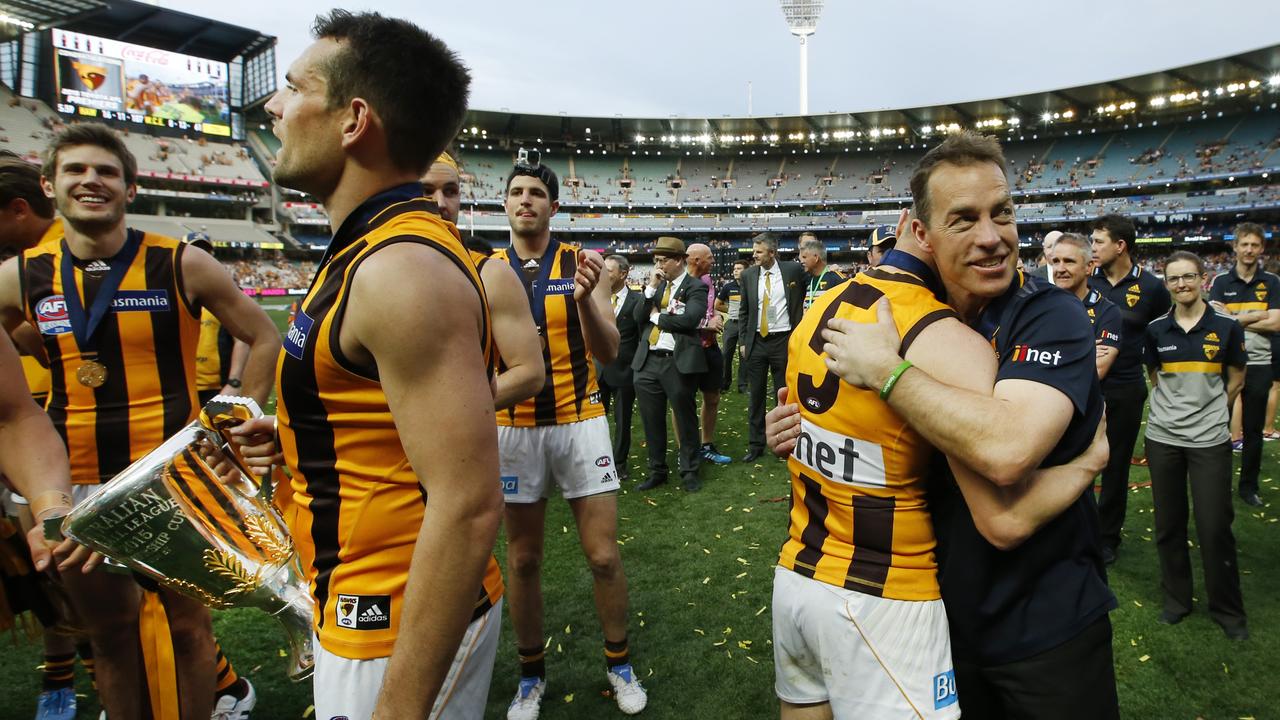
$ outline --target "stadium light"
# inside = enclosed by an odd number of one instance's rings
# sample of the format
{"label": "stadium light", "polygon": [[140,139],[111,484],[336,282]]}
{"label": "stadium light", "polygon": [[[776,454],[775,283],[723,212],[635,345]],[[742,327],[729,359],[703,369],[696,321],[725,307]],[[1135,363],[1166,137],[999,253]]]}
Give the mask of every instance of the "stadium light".
{"label": "stadium light", "polygon": [[808,77],[807,38],[816,32],[816,26],[824,4],[823,0],[780,0],[780,6],[792,34],[799,38],[800,44],[800,114],[808,115],[808,100],[807,81]]}
{"label": "stadium light", "polygon": [[1272,87],[1280,87],[1280,74],[1272,75],[1268,80],[1268,84]]}

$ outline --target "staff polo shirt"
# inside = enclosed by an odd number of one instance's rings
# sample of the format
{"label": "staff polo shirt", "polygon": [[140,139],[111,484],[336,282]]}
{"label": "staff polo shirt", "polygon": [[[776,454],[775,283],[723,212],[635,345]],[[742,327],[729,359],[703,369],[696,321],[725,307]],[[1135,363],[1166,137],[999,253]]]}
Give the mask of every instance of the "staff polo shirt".
{"label": "staff polo shirt", "polygon": [[[1116,600],[1106,584],[1096,506],[1091,488],[1017,548],[1002,552],[981,536],[953,480],[929,487],[938,542],[939,582],[949,615],[954,656],[983,664],[1001,664],[1024,659],[1069,640],[1116,606]],[[975,329],[992,342],[998,356],[997,382],[1008,379],[1031,380],[1054,388],[1069,397],[1075,412],[1059,441],[1044,459],[1042,467],[1062,465],[1087,449],[1103,414],[1103,400],[1097,378],[1093,329],[1079,299],[1040,277],[1018,273],[1007,292],[984,309]]]}
{"label": "staff polo shirt", "polygon": [[[1258,269],[1250,280],[1246,281],[1238,275],[1237,268],[1233,266],[1229,271],[1216,276],[1210,286],[1209,300],[1220,302],[1234,315],[1252,311],[1262,311],[1280,308],[1280,277]],[[1270,364],[1272,351],[1270,336],[1243,329],[1248,355],[1248,365]]]}
{"label": "staff polo shirt", "polygon": [[1083,300],[1084,307],[1093,326],[1095,343],[1108,347],[1119,348],[1121,343],[1123,319],[1119,309],[1111,302],[1104,297],[1100,291],[1090,289]]}
{"label": "staff polo shirt", "polygon": [[1101,268],[1097,268],[1088,280],[1090,288],[1098,291],[1121,311],[1122,321],[1120,352],[1102,384],[1107,387],[1143,382],[1142,358],[1144,334],[1149,322],[1169,311],[1171,304],[1171,297],[1163,282],[1153,274],[1145,271],[1135,264],[1127,274],[1112,286]]}
{"label": "staff polo shirt", "polygon": [[1149,369],[1155,371],[1158,379],[1151,397],[1146,436],[1159,442],[1187,447],[1206,447],[1219,445],[1229,440],[1229,414],[1225,377],[1226,367],[1243,367],[1247,364],[1246,333],[1237,321],[1206,306],[1204,313],[1190,330],[1185,330],[1174,320],[1172,311],[1149,324],[1146,336],[1145,361]]}

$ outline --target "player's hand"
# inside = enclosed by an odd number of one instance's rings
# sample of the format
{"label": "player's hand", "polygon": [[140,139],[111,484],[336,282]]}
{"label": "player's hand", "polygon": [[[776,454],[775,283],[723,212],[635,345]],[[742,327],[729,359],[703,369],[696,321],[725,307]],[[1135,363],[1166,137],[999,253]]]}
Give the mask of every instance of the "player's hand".
{"label": "player's hand", "polygon": [[724,320],[723,315],[717,312],[711,318],[707,323],[705,329],[718,333],[724,328]]}
{"label": "player's hand", "polygon": [[35,569],[40,572],[49,570],[54,563],[60,572],[67,572],[78,567],[85,574],[89,573],[102,562],[102,556],[86,547],[78,544],[74,540],[66,539],[59,542],[51,541],[45,537],[43,523],[38,523],[27,532],[27,539]]}
{"label": "player's hand", "polygon": [[741,359],[744,361],[747,359],[746,349],[745,345],[739,345],[738,350]]}
{"label": "player's hand", "polygon": [[795,448],[800,432],[800,410],[798,404],[787,404],[788,391],[787,387],[780,387],[777,392],[778,400],[778,405],[766,414],[766,443],[771,452],[780,457],[787,458]]}
{"label": "player's hand", "polygon": [[1216,300],[1212,300],[1208,302],[1214,309],[1223,314],[1232,315],[1231,311],[1227,308],[1225,304],[1220,301]]}
{"label": "player's hand", "polygon": [[604,267],[603,261],[597,252],[586,250],[580,250],[577,255],[577,268],[575,274],[575,280],[574,301],[579,302],[589,299],[598,282]]}
{"label": "player's hand", "polygon": [[1106,435],[1106,421],[1105,413],[1099,422],[1090,445],[1082,454],[1071,460],[1070,464],[1083,468],[1091,478],[1102,472],[1106,467],[1109,457],[1109,445]]}
{"label": "player's hand", "polygon": [[877,323],[861,323],[833,317],[823,331],[825,360],[828,369],[850,384],[862,388],[879,389],[893,369],[903,361],[897,352],[901,342],[893,317],[888,298],[881,298],[877,304]]}
{"label": "player's hand", "polygon": [[275,416],[263,416],[264,417],[250,419],[231,429],[230,433],[247,465],[256,472],[263,474],[267,473],[273,465],[284,465],[282,450],[277,441]]}

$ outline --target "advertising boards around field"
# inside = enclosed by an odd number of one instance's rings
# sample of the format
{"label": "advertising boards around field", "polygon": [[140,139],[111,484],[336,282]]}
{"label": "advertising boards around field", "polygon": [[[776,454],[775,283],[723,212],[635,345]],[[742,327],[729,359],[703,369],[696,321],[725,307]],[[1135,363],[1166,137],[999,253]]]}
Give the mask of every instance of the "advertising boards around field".
{"label": "advertising boards around field", "polygon": [[230,136],[229,68],[226,63],[55,28],[51,31],[54,59],[57,108],[61,112],[184,130],[219,136]]}

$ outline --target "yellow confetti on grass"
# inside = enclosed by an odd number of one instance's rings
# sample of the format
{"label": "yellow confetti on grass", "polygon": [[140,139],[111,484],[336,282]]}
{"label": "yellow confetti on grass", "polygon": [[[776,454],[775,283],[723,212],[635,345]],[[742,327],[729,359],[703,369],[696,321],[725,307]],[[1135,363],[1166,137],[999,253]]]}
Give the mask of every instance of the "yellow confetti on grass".
{"label": "yellow confetti on grass", "polygon": [[702,582],[702,584],[706,585],[710,583],[711,579],[709,576],[708,577],[704,577],[704,579]]}
{"label": "yellow confetti on grass", "polygon": [[564,696],[564,702],[567,703],[572,703],[574,699],[574,695],[575,694],[571,693]]}
{"label": "yellow confetti on grass", "polygon": [[571,634],[571,625],[566,625],[564,632],[567,635]]}
{"label": "yellow confetti on grass", "polygon": [[1146,662],[1150,659],[1150,655],[1144,654],[1139,658],[1139,662],[1145,663]]}
{"label": "yellow confetti on grass", "polygon": [[1140,608],[1144,606],[1138,601],[1134,599],[1133,603],[1135,606]]}
{"label": "yellow confetti on grass", "polygon": [[754,664],[759,664],[759,662],[752,657],[748,655],[747,657],[746,655],[746,659]]}
{"label": "yellow confetti on grass", "polygon": [[737,557],[736,560],[739,563],[743,565],[750,565],[749,561],[741,557]]}
{"label": "yellow confetti on grass", "polygon": [[748,575],[748,573],[744,571],[735,576],[735,579],[740,579]]}
{"label": "yellow confetti on grass", "polygon": [[733,532],[737,532],[743,530],[744,526],[740,525],[733,528],[732,529]]}
{"label": "yellow confetti on grass", "polygon": [[767,608],[767,606],[762,606],[755,614],[755,616],[758,616],[762,614]]}
{"label": "yellow confetti on grass", "polygon": [[304,718],[311,717],[314,713],[315,709],[314,705],[309,705],[304,712],[302,716]]}
{"label": "yellow confetti on grass", "polygon": [[708,555],[712,554],[710,550],[706,548],[702,548],[702,552],[703,550],[704,554]]}
{"label": "yellow confetti on grass", "polygon": [[693,631],[701,636],[705,636],[706,635],[705,631],[699,628],[694,628]]}

